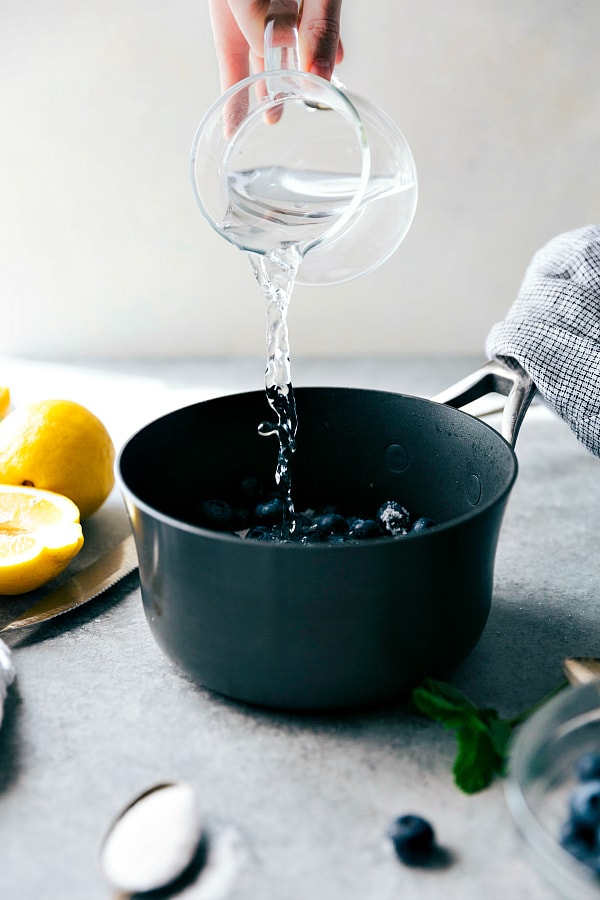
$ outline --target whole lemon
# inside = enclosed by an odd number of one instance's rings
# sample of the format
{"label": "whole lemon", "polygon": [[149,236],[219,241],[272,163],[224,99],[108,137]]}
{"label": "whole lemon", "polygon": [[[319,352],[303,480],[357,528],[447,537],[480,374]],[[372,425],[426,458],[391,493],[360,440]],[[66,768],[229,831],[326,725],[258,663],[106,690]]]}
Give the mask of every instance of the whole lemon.
{"label": "whole lemon", "polygon": [[7,414],[10,406],[10,391],[8,387],[0,385],[0,419]]}
{"label": "whole lemon", "polygon": [[0,423],[0,483],[30,486],[64,495],[75,503],[83,519],[91,515],[107,498],[114,484],[114,445],[103,423],[88,409],[73,401],[48,399],[13,409]]}

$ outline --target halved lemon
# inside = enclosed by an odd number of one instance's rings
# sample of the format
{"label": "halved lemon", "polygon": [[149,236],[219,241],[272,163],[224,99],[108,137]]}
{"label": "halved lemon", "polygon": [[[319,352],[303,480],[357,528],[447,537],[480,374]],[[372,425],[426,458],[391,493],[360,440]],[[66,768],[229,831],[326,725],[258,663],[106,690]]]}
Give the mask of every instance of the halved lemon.
{"label": "halved lemon", "polygon": [[0,418],[4,417],[4,415],[8,412],[10,405],[10,391],[8,387],[0,385]]}
{"label": "halved lemon", "polygon": [[77,554],[83,545],[84,540],[81,526],[79,509],[69,498],[53,492],[24,486],[0,485],[0,594],[11,595],[20,594],[36,589],[60,574]]}

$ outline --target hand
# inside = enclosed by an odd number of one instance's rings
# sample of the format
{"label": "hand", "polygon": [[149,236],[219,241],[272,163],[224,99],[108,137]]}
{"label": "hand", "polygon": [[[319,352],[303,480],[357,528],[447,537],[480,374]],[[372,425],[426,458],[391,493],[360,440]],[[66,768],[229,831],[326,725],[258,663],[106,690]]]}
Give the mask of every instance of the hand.
{"label": "hand", "polygon": [[[297,5],[296,0],[209,0],[209,5],[222,91],[256,71],[262,71],[264,67],[263,52],[263,39],[266,16],[289,17],[291,8],[295,13]],[[335,64],[342,61],[343,50],[339,37],[342,0],[302,0],[298,27],[298,37],[300,62],[303,69],[330,80]]]}

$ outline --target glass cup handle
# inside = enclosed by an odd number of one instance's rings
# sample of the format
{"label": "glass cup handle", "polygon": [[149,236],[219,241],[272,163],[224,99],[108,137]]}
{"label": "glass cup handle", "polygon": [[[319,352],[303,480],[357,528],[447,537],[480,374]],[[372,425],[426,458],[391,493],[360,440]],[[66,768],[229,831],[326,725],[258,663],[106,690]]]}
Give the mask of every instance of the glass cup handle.
{"label": "glass cup handle", "polygon": [[265,19],[264,42],[264,70],[289,70],[300,71],[298,44],[298,28],[299,6],[298,0],[271,0],[269,9]]}

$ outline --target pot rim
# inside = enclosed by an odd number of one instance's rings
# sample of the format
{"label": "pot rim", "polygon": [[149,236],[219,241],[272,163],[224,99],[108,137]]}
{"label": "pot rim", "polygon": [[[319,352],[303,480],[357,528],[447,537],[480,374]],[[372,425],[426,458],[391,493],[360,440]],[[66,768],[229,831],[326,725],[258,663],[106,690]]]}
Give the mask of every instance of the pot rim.
{"label": "pot rim", "polygon": [[[408,539],[420,539],[455,528],[482,515],[490,508],[506,498],[512,490],[518,475],[518,461],[514,448],[509,441],[492,426],[464,410],[436,401],[414,395],[376,389],[330,386],[301,386],[293,389],[296,395],[306,391],[335,391],[392,396],[396,398],[417,401],[426,405],[442,406],[453,415],[466,418],[477,423],[476,427],[490,431],[496,440],[505,446],[509,452],[513,466],[511,474],[503,488],[493,497],[476,505],[469,511],[450,520],[441,522],[424,531],[405,535],[401,538],[384,536],[353,542],[334,544],[301,544],[293,542],[270,542],[252,541],[252,546],[273,552],[273,548],[280,548],[284,552],[305,552],[309,549],[313,552],[338,552],[342,549],[381,546],[403,543]],[[221,395],[187,404],[169,411],[148,422],[129,436],[119,449],[115,462],[115,479],[123,497],[132,501],[139,510],[164,524],[189,533],[234,545],[249,546],[247,542],[234,533],[214,530],[179,519],[163,512],[147,502],[129,487],[122,473],[122,460],[134,441],[147,430],[172,416],[200,406],[236,397],[263,395],[263,391],[253,390]]]}

